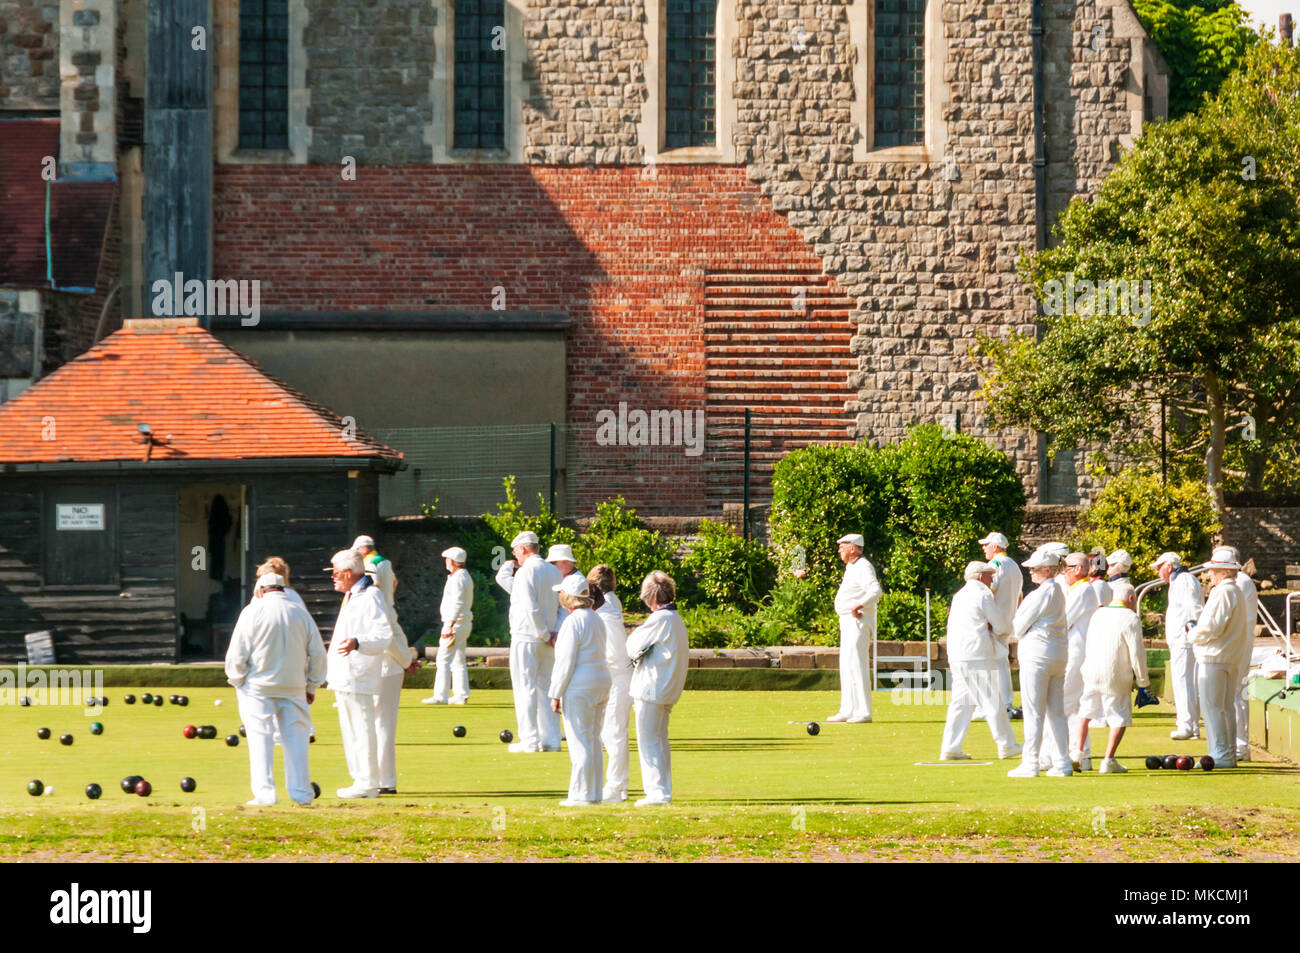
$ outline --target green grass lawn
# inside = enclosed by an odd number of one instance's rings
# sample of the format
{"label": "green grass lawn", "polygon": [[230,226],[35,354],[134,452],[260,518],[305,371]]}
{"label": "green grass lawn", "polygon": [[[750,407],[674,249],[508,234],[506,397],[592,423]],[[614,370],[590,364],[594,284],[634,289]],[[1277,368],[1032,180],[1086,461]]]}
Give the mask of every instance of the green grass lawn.
{"label": "green grass lawn", "polygon": [[[802,722],[821,719],[837,707],[838,696],[822,692],[688,692],[674,711],[671,734],[676,804],[663,810],[610,805],[569,811],[555,806],[568,790],[568,754],[510,755],[496,735],[515,725],[509,693],[477,690],[466,708],[422,707],[423,690],[405,691],[399,729],[399,796],[372,801],[339,801],[333,791],[348,783],[331,692],[323,692],[314,708],[318,743],[311,747],[313,776],[325,793],[311,810],[287,806],[250,809],[246,747],[228,748],[221,739],[239,729],[233,689],[181,688],[192,699],[188,708],[125,706],[121,697],[149,688],[109,688],[110,706],[91,716],[78,707],[0,708],[0,859],[513,859],[527,857],[619,859],[769,858],[778,859],[1295,859],[1300,853],[1300,768],[1261,759],[1237,769],[1203,772],[1148,771],[1142,763],[1146,754],[1204,753],[1204,742],[1170,742],[1171,713],[1166,706],[1140,711],[1120,753],[1130,774],[1016,781],[1004,776],[1011,763],[917,766],[937,759],[945,711],[943,705],[898,705],[888,692],[876,693],[874,725],[823,725],[820,736],[809,737]],[[965,747],[977,760],[995,755],[988,728],[977,721]],[[129,774],[144,775],[155,787],[150,798],[123,795],[118,782]],[[180,729],[189,724],[216,724],[218,740],[186,740]],[[31,798],[25,784],[36,777],[56,793]],[[90,802],[82,791],[93,780],[105,789],[102,799]],[[197,779],[198,791],[185,795],[178,783],[184,775]],[[633,753],[633,798],[639,796],[639,770]],[[92,720],[104,722],[104,735],[89,734]],[[452,737],[455,723],[468,727],[466,739]],[[76,736],[71,748],[57,742],[64,731]],[[53,731],[48,742],[36,738],[40,725]]]}

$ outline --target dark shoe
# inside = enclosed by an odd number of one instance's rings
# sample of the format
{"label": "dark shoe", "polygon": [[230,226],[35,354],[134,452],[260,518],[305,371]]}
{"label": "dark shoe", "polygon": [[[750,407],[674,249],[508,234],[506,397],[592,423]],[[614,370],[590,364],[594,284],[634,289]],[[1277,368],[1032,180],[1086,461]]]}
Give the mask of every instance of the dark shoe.
{"label": "dark shoe", "polygon": [[393,795],[397,794],[397,789],[394,787],[387,787],[378,789],[380,795]]}
{"label": "dark shoe", "polygon": [[1008,708],[1008,713],[1010,720],[1023,720],[1023,713],[1022,708],[1012,706]]}

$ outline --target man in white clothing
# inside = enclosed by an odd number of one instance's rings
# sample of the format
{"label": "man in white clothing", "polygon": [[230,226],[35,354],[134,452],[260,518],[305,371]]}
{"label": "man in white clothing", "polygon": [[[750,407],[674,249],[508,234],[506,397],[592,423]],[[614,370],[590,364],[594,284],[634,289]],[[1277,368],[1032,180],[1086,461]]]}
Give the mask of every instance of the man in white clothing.
{"label": "man in white clothing", "polygon": [[1082,671],[1086,655],[1088,627],[1093,614],[1099,607],[1097,594],[1089,579],[1092,560],[1083,552],[1074,552],[1065,557],[1065,567],[1062,576],[1065,582],[1068,649],[1063,701],[1068,723],[1069,758],[1075,771],[1091,770],[1091,753],[1090,740],[1084,735],[1084,748],[1075,747],[1079,737],[1079,706],[1084,687]]}
{"label": "man in white clothing", "polygon": [[1100,773],[1124,773],[1128,770],[1114,757],[1126,729],[1131,723],[1132,702],[1130,692],[1135,679],[1143,694],[1149,685],[1146,657],[1140,622],[1136,613],[1136,592],[1128,582],[1116,581],[1112,591],[1112,602],[1093,612],[1087,634],[1088,648],[1082,671],[1084,689],[1080,704],[1080,717],[1074,744],[1080,749],[1086,747],[1090,723],[1100,721],[1110,728],[1107,748],[1100,766]]}
{"label": "man in white clothing", "polygon": [[391,561],[379,554],[370,536],[359,536],[354,542],[354,550],[362,556],[365,571],[382,593],[386,612],[393,634],[392,641],[383,656],[379,693],[374,696],[376,741],[378,748],[380,794],[396,794],[396,756],[395,743],[402,688],[406,672],[418,671],[418,662],[398,621],[394,602],[397,580]]}
{"label": "man in white clothing", "polygon": [[1201,713],[1204,719],[1209,753],[1218,767],[1232,767],[1236,765],[1235,697],[1238,691],[1241,654],[1249,650],[1245,600],[1236,583],[1236,577],[1242,566],[1223,548],[1218,548],[1204,568],[1210,571],[1213,586],[1209,598],[1187,638],[1195,653],[1198,695]]}
{"label": "man in white clothing", "polygon": [[440,704],[465,705],[469,696],[468,674],[466,664],[466,645],[472,630],[474,590],[474,582],[466,568],[468,552],[460,547],[451,547],[442,553],[448,575],[446,580],[440,605],[440,615],[442,622],[441,636],[436,659],[436,670],[434,690],[431,696],[422,700],[422,704]]}
{"label": "man in white clothing", "polygon": [[332,635],[328,657],[328,685],[335,692],[345,756],[352,779],[351,785],[336,792],[340,798],[378,798],[380,786],[379,747],[376,731],[375,700],[380,693],[384,657],[393,641],[393,633],[384,596],[371,577],[365,573],[362,558],[355,550],[343,550],[333,555],[331,570],[335,590],[345,595]]}
{"label": "man in white clothing", "polygon": [[952,685],[940,760],[968,760],[970,756],[961,751],[973,714],[977,709],[987,721],[998,748],[998,758],[1020,757],[1022,751],[1013,734],[1006,708],[1002,703],[998,680],[996,643],[1010,635],[1011,618],[1003,613],[990,587],[996,572],[995,566],[981,562],[970,562],[964,570],[965,586],[954,595],[949,610],[947,625],[947,651],[952,679]]}
{"label": "man in white clothing", "polygon": [[[1024,582],[1020,567],[1007,554],[1009,543],[1006,536],[999,532],[992,532],[979,541],[987,563],[994,567],[994,575],[990,586],[1000,611],[1007,620],[1012,619],[1019,604]],[[1009,656],[1010,625],[1004,634],[994,636],[994,649],[996,658],[999,693],[1004,707],[1012,720],[1022,718],[1022,709],[1015,707]]]}
{"label": "man in white clothing", "polygon": [[1197,578],[1182,565],[1181,557],[1177,553],[1165,552],[1151,566],[1168,585],[1168,606],[1165,619],[1165,632],[1170,656],[1168,670],[1169,681],[1172,686],[1176,710],[1176,726],[1169,736],[1176,741],[1199,738],[1199,710],[1195,654],[1187,634],[1195,624],[1204,604],[1201,584]]}
{"label": "man in white clothing", "polygon": [[327,660],[319,631],[306,610],[285,596],[286,581],[276,573],[260,575],[257,584],[260,594],[241,613],[232,634],[225,660],[226,679],[236,688],[240,716],[246,729],[253,799],[249,805],[272,805],[277,802],[273,770],[273,738],[278,734],[282,740],[286,786],[291,799],[298,805],[310,805],[313,800],[309,769],[309,737],[311,724],[308,709],[326,675]]}
{"label": "man in white clothing", "polygon": [[541,558],[538,536],[529,530],[518,534],[511,543],[514,559],[503,563],[496,576],[497,583],[510,594],[509,621],[511,635],[510,668],[518,731],[517,738],[507,749],[513,753],[559,751],[561,743],[559,717],[552,711],[546,692],[553,672],[555,639],[558,633],[558,601],[554,588],[563,578],[558,569]]}
{"label": "man in white clothing", "polygon": [[871,563],[863,555],[865,540],[861,534],[848,534],[838,539],[839,555],[846,568],[834,604],[840,623],[839,673],[841,684],[841,706],[837,713],[825,719],[829,722],[870,723],[872,718],[869,654],[876,630],[876,606],[883,593]]}
{"label": "man in white clothing", "polygon": [[[1243,653],[1239,672],[1240,680],[1235,702],[1236,742],[1236,759],[1238,763],[1251,760],[1249,740],[1249,699],[1248,674],[1251,667],[1256,624],[1258,620],[1258,589],[1253,579],[1244,568],[1237,573],[1236,582],[1245,602],[1247,625],[1246,649]],[[1241,563],[1241,555],[1234,546],[1220,547],[1231,561]]]}

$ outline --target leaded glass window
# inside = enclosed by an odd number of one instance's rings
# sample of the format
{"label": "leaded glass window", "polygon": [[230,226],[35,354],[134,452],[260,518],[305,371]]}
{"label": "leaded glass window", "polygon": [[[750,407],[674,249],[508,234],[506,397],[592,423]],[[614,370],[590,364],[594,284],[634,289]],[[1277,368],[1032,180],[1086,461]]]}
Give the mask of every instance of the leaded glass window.
{"label": "leaded glass window", "polygon": [[240,65],[239,70],[239,147],[255,149],[288,149],[288,86],[288,0],[239,0]]}
{"label": "leaded glass window", "polygon": [[454,0],[454,115],[453,148],[505,150],[505,85],[504,0]]}
{"label": "leaded glass window", "polygon": [[667,17],[665,83],[665,149],[715,145],[715,94],[716,0],[667,0]]}
{"label": "leaded glass window", "polygon": [[880,147],[918,145],[923,143],[925,98],[924,69],[925,9],[927,0],[876,0],[875,39],[874,146]]}

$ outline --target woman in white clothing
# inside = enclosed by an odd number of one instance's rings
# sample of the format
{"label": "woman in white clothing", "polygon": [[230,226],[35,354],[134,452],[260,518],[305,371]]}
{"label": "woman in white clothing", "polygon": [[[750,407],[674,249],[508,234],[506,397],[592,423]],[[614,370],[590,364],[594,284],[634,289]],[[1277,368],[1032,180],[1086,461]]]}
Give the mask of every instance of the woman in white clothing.
{"label": "woman in white clothing", "polygon": [[559,804],[568,808],[601,802],[602,751],[600,738],[611,681],[606,660],[606,625],[593,608],[599,592],[593,594],[585,578],[574,572],[553,588],[559,595],[559,602],[569,613],[560,628],[555,645],[555,660],[549,691],[552,712],[562,714],[572,766],[568,797]]}
{"label": "woman in white clothing", "polygon": [[470,696],[466,660],[466,647],[473,623],[474,582],[466,568],[467,554],[462,547],[451,547],[442,553],[448,576],[445,583],[440,608],[442,631],[436,658],[436,673],[433,695],[421,700],[424,705],[464,705]]}
{"label": "woman in white clothing", "polygon": [[[1047,776],[1062,777],[1073,774],[1067,753],[1067,722],[1064,709],[1064,685],[1068,652],[1065,595],[1056,578],[1061,560],[1054,552],[1041,549],[1023,563],[1037,588],[1025,596],[1016,613],[1013,626],[1017,641],[1025,732],[1021,766],[1008,772],[1008,777],[1038,777],[1040,747],[1052,751],[1055,763],[1047,772]],[[1044,731],[1051,732],[1052,742],[1044,746]]]}
{"label": "woman in white clothing", "polygon": [[671,762],[668,740],[668,724],[672,707],[679,700],[685,685],[689,655],[689,644],[686,626],[678,613],[675,601],[675,583],[665,572],[655,571],[646,576],[641,588],[641,599],[652,612],[645,622],[629,636],[627,649],[635,667],[631,685],[631,694],[634,701],[639,754],[645,796],[636,802],[637,806],[669,804],[672,800]]}
{"label": "woman in white clothing", "polygon": [[589,585],[601,593],[605,602],[595,609],[604,623],[606,631],[606,659],[611,678],[611,690],[606,707],[601,739],[608,757],[602,800],[608,802],[626,801],[629,782],[629,721],[631,706],[630,686],[632,674],[626,645],[627,635],[621,604],[615,592],[616,578],[611,566],[600,564],[592,568],[587,577]]}

